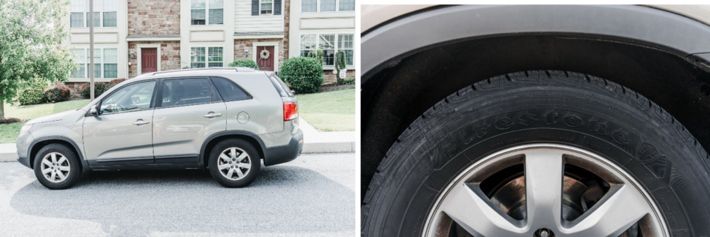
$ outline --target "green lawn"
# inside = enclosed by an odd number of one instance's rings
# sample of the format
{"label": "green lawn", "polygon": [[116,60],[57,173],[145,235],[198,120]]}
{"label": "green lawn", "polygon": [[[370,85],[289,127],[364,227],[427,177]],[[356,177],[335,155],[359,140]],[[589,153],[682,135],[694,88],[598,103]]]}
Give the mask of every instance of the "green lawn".
{"label": "green lawn", "polygon": [[321,131],[353,131],[355,128],[355,89],[347,89],[328,92],[309,94],[297,95],[299,107],[299,115],[309,123]]}
{"label": "green lawn", "polygon": [[[56,103],[52,103],[33,105],[21,106],[17,105],[5,104],[5,116],[9,118],[17,118],[26,121],[34,118],[65,111],[79,108],[87,104],[90,100],[71,100],[73,101],[68,101]],[[10,124],[0,124],[0,143],[14,143],[21,127],[23,123],[14,123]]]}

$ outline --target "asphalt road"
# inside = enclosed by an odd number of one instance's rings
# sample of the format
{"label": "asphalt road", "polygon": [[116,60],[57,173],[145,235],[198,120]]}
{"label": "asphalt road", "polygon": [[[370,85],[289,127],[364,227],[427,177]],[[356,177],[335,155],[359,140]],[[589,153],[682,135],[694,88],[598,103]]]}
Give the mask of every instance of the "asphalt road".
{"label": "asphalt road", "polygon": [[261,175],[249,187],[238,189],[223,188],[213,181],[206,171],[191,170],[173,171],[141,171],[97,172],[85,177],[79,184],[68,190],[48,190],[37,182],[31,170],[15,162],[0,162],[0,236],[354,236],[355,230],[354,172],[355,162],[354,154],[338,154],[303,155],[296,160],[285,164],[263,168]]}

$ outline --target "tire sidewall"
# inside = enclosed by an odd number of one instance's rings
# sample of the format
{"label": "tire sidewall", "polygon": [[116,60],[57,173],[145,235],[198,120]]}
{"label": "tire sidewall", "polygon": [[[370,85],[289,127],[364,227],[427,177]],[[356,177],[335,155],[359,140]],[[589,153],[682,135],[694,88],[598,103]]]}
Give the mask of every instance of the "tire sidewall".
{"label": "tire sidewall", "polygon": [[[225,140],[218,143],[211,149],[209,155],[208,168],[210,173],[215,180],[223,186],[232,188],[237,187],[243,187],[249,185],[256,177],[260,171],[261,165],[261,160],[254,146],[245,141],[237,139],[228,139],[230,140]],[[249,172],[244,178],[236,181],[228,179],[221,174],[217,167],[217,162],[222,151],[230,147],[238,147],[245,151],[249,155],[251,166]]]}
{"label": "tire sidewall", "polygon": [[707,189],[707,167],[698,161],[704,158],[690,147],[692,141],[676,131],[659,125],[661,118],[639,107],[630,106],[627,100],[613,95],[546,83],[532,89],[502,88],[475,98],[462,96],[466,101],[455,102],[455,98],[448,98],[449,103],[440,103],[419,119],[400,137],[400,143],[393,145],[388,153],[389,164],[381,169],[388,171],[380,189],[374,195],[367,220],[370,232],[366,236],[420,236],[431,208],[446,186],[459,174],[468,167],[488,155],[515,146],[536,143],[547,143],[573,146],[596,153],[622,168],[641,184],[647,193],[651,194],[673,236],[701,236],[710,234],[709,228],[698,224],[710,217],[702,201],[710,195]]}
{"label": "tire sidewall", "polygon": [[[63,145],[59,144],[50,144],[41,148],[37,153],[34,158],[33,165],[33,169],[36,177],[39,182],[44,186],[50,189],[65,189],[70,187],[74,185],[79,179],[81,175],[81,168],[79,164],[79,159],[75,152],[69,148]],[[45,178],[41,171],[41,163],[43,157],[52,152],[57,152],[65,156],[69,163],[70,167],[70,171],[67,178],[64,181],[56,183],[50,181]]]}

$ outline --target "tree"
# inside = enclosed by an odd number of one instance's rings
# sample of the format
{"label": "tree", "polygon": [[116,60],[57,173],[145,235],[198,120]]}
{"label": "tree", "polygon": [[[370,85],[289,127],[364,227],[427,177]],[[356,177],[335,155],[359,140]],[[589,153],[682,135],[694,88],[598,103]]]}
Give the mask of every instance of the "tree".
{"label": "tree", "polygon": [[67,1],[57,0],[0,0],[0,16],[4,19],[0,21],[0,118],[5,118],[4,111],[4,102],[10,102],[16,95],[18,90],[29,85],[33,79],[52,81],[63,81],[67,79],[74,66],[71,57],[62,42],[66,37],[62,20],[66,15]]}
{"label": "tree", "polygon": [[337,81],[336,79],[337,84],[342,84],[345,78],[341,77],[341,71],[346,70],[346,66],[345,52],[343,51],[338,51],[335,55],[335,63],[336,75]]}

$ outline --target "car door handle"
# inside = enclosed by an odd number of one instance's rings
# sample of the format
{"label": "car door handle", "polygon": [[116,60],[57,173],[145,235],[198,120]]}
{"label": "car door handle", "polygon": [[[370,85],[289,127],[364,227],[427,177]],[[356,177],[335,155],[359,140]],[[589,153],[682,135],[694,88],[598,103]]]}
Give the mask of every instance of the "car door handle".
{"label": "car door handle", "polygon": [[151,123],[147,121],[142,120],[144,119],[139,119],[137,120],[136,120],[133,124],[137,126],[140,126],[145,125]]}
{"label": "car door handle", "polygon": [[216,113],[211,111],[206,114],[202,116],[204,117],[207,118],[213,118],[222,116],[222,114],[220,113]]}

